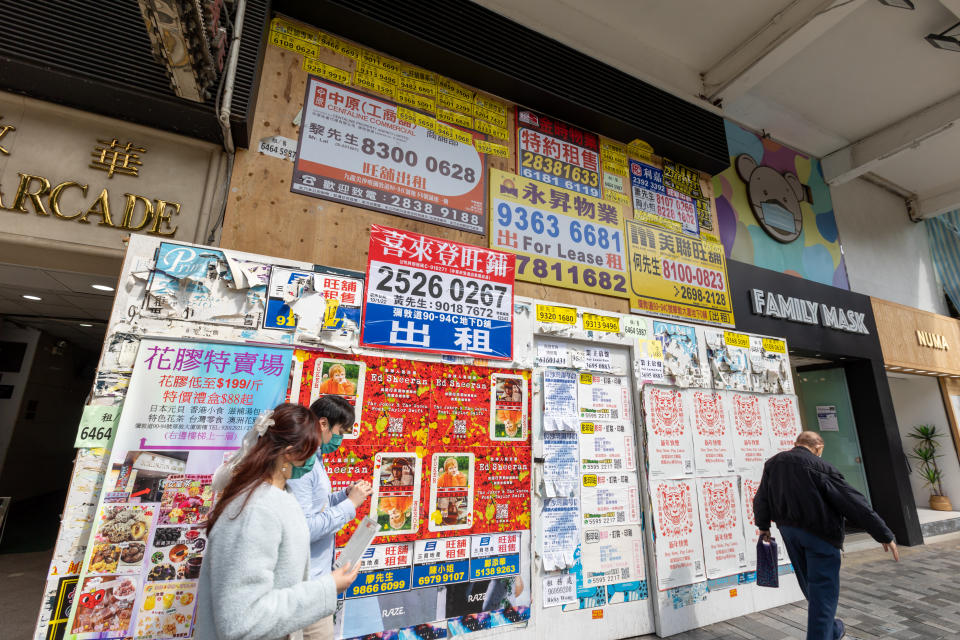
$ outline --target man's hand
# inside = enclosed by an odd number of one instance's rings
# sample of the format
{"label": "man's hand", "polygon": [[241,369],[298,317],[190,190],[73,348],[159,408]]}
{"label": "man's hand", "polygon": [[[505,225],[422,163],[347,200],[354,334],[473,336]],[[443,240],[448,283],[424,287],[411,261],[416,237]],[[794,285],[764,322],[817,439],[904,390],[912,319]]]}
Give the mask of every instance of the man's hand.
{"label": "man's hand", "polygon": [[769,543],[771,540],[771,535],[769,530],[760,530],[761,538],[762,536],[763,541]]}
{"label": "man's hand", "polygon": [[372,493],[372,485],[367,481],[363,480],[356,483],[349,488],[347,492],[347,498],[353,503],[355,507],[359,507]]}
{"label": "man's hand", "polygon": [[892,552],[893,558],[895,562],[899,562],[900,557],[897,545],[895,541],[890,541],[890,542],[882,544],[883,550]]}

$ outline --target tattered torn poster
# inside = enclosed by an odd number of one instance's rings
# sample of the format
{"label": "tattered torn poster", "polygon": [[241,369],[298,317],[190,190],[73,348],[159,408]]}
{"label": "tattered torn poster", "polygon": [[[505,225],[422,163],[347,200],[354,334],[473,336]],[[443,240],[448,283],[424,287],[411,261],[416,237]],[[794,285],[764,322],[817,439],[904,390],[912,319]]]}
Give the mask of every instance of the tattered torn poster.
{"label": "tattered torn poster", "polygon": [[679,387],[707,387],[703,371],[703,355],[697,336],[697,330],[693,326],[654,320],[653,325],[654,337],[660,340],[663,346],[663,353],[665,380],[667,384]]}
{"label": "tattered torn poster", "polygon": [[658,339],[639,338],[637,345],[637,349],[634,361],[634,367],[636,378],[640,384],[664,384],[665,374],[663,343]]}
{"label": "tattered torn poster", "polygon": [[753,390],[762,393],[788,394],[793,393],[794,389],[791,369],[785,341],[780,339],[751,336],[750,341],[750,358]]}
{"label": "tattered torn poster", "polygon": [[652,480],[649,487],[653,514],[657,567],[658,587],[661,591],[677,586],[685,585],[704,580],[705,574],[700,528],[700,520],[695,488],[693,480]]}
{"label": "tattered torn poster", "polygon": [[749,335],[730,331],[726,331],[714,329],[704,329],[707,358],[713,389],[750,390],[752,386],[751,377],[751,341]]}
{"label": "tattered torn poster", "polygon": [[674,388],[647,386],[643,392],[643,403],[649,473],[649,478],[679,478],[692,476],[694,472],[694,445],[682,391]]}
{"label": "tattered torn poster", "polygon": [[222,250],[163,242],[158,249],[156,264],[150,280],[142,314],[148,317],[211,323],[254,329],[261,327],[266,301],[266,291],[269,279],[270,265],[234,258]]}
{"label": "tattered torn poster", "polygon": [[573,432],[562,432],[553,431],[543,433],[543,450],[544,456],[543,477],[545,497],[572,497],[577,495],[577,488],[580,477],[577,444],[577,434]]}
{"label": "tattered torn poster", "polygon": [[579,446],[580,468],[583,473],[602,472],[635,471],[633,424],[632,423],[599,421],[597,422],[580,422]]}
{"label": "tattered torn poster", "polygon": [[741,514],[740,498],[736,478],[731,477],[697,478],[698,496],[703,525],[702,533],[707,577],[714,578],[736,574],[746,566],[746,559]]}
{"label": "tattered torn poster", "polygon": [[792,449],[797,437],[802,430],[800,415],[796,396],[790,395],[773,395],[764,397],[765,407],[770,426],[769,434],[771,447],[771,454]]}
{"label": "tattered torn poster", "polygon": [[577,400],[577,373],[571,370],[547,369],[543,373],[543,427],[545,432],[552,431],[565,431],[574,432],[577,428],[579,418]]}
{"label": "tattered torn poster", "polygon": [[296,297],[287,301],[290,312],[295,317],[294,340],[302,344],[325,345],[344,350],[357,345],[359,337],[364,286],[364,277],[362,273],[324,267],[322,272],[315,273],[298,287]]}
{"label": "tattered torn poster", "polygon": [[603,527],[584,530],[581,561],[584,573],[584,581],[587,586],[598,586],[645,580],[645,570],[642,537],[642,528],[637,524],[623,526]]}
{"label": "tattered torn poster", "polygon": [[726,397],[722,392],[693,389],[684,392],[693,430],[696,475],[718,475],[734,473],[736,469],[733,441],[726,404]]}
{"label": "tattered torn poster", "polygon": [[579,502],[577,498],[554,498],[545,500],[542,513],[542,521],[543,533],[541,541],[541,555],[544,571],[549,571],[568,568],[573,566],[575,562],[574,556],[580,539],[579,514]]}

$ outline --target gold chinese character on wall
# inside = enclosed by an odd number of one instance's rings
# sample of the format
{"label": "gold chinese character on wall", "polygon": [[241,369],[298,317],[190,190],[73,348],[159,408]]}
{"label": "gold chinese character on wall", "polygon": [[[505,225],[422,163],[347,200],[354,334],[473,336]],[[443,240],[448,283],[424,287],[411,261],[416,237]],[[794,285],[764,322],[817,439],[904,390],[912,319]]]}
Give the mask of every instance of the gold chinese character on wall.
{"label": "gold chinese character on wall", "polygon": [[[0,140],[10,131],[14,131],[17,129],[12,125],[0,125]],[[9,151],[4,147],[0,145],[0,153],[3,153],[5,155],[9,155]],[[3,116],[0,116],[1,120]]]}
{"label": "gold chinese character on wall", "polygon": [[107,171],[109,179],[116,173],[138,177],[139,167],[143,165],[137,152],[146,153],[147,149],[140,147],[135,147],[132,142],[128,142],[124,145],[120,144],[116,137],[109,141],[98,139],[101,146],[96,147],[91,156],[96,159],[88,166],[92,168]]}

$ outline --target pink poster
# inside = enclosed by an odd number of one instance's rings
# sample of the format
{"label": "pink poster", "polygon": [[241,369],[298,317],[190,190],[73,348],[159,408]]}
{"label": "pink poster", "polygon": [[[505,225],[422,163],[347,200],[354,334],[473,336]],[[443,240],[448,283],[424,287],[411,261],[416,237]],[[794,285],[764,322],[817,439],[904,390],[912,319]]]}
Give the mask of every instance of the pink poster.
{"label": "pink poster", "polygon": [[705,579],[699,515],[693,480],[652,480],[650,486],[654,525],[657,566],[658,589],[662,591],[675,587],[695,583]]}
{"label": "pink poster", "polygon": [[726,406],[726,398],[722,392],[702,390],[684,390],[688,411],[693,428],[692,432],[694,445],[696,476],[711,476],[736,473],[733,442]]}
{"label": "pink poster", "polygon": [[[746,547],[747,570],[756,570],[756,544],[761,532],[756,528],[753,505],[754,498],[760,484],[761,472],[756,474],[741,476],[741,500],[743,528]],[[778,564],[784,564],[789,563],[785,548],[785,544],[780,535],[775,523],[771,523],[771,536],[777,540],[778,550]]]}
{"label": "pink poster", "polygon": [[675,478],[690,477],[694,474],[693,441],[684,406],[683,393],[677,389],[647,385],[644,389],[644,404],[649,472],[650,478]]}
{"label": "pink poster", "polygon": [[731,419],[736,465],[738,471],[749,473],[759,473],[768,455],[769,441],[765,431],[763,413],[761,402],[762,396],[750,393],[736,392],[726,392]]}
{"label": "pink poster", "polygon": [[772,395],[765,397],[767,411],[770,427],[769,437],[772,450],[771,454],[792,449],[797,437],[802,430],[796,395]]}
{"label": "pink poster", "polygon": [[740,498],[736,478],[731,477],[697,478],[698,493],[703,525],[702,535],[707,577],[711,579],[736,574],[743,570],[746,565],[745,547],[742,527]]}

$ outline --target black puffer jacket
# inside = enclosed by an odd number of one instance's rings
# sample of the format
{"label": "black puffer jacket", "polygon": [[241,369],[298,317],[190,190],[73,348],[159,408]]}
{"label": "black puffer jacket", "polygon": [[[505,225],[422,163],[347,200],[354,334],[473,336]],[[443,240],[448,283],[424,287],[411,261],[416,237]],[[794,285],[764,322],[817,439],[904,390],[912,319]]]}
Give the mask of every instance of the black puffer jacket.
{"label": "black puffer jacket", "polygon": [[769,530],[771,520],[781,526],[793,526],[818,536],[841,549],[844,537],[844,517],[867,531],[878,542],[885,543],[894,540],[893,534],[883,521],[872,509],[864,497],[846,482],[843,476],[834,466],[818,457],[805,447],[797,446],[791,450],[779,453],[765,463],[762,478],[753,503],[756,526],[762,530]]}

